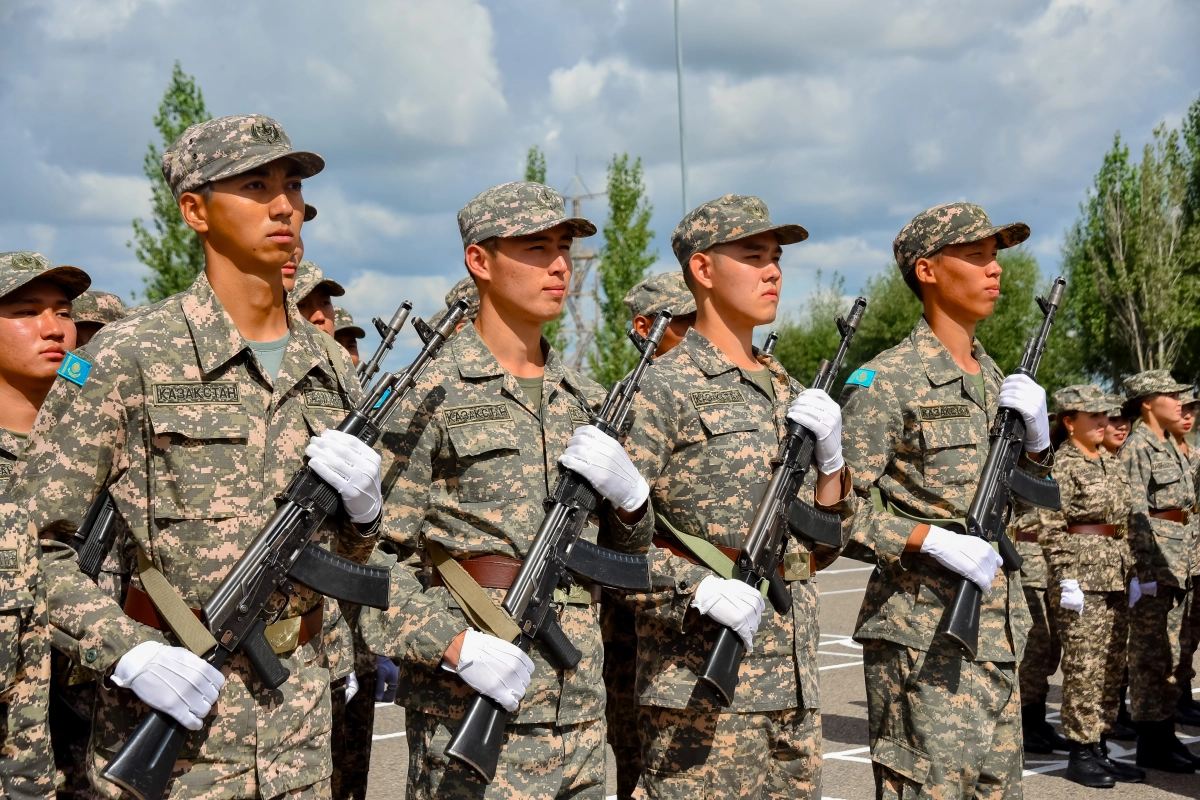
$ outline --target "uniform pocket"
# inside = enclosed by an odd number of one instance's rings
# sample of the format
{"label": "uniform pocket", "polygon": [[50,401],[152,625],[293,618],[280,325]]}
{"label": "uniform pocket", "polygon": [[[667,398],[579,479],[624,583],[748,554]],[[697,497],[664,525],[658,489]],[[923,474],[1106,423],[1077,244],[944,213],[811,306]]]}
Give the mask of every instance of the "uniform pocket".
{"label": "uniform pocket", "polygon": [[921,419],[921,434],[923,442],[924,476],[927,484],[943,486],[969,484],[977,478],[980,467],[978,456],[979,437],[970,419]]}
{"label": "uniform pocket", "polygon": [[529,491],[520,454],[521,444],[513,423],[502,424],[498,421],[493,423],[480,423],[448,425],[448,433],[455,452],[459,502],[493,502],[525,497]]}
{"label": "uniform pocket", "polygon": [[1168,486],[1177,482],[1183,477],[1183,473],[1178,464],[1168,459],[1152,460],[1151,465],[1152,479],[1158,484],[1162,486]]}
{"label": "uniform pocket", "polygon": [[162,519],[219,519],[243,515],[249,512],[251,497],[242,484],[248,477],[246,452],[250,423],[248,415],[238,407],[229,408],[218,406],[158,407],[150,406],[149,415],[153,429],[152,464],[154,492],[154,515]]}

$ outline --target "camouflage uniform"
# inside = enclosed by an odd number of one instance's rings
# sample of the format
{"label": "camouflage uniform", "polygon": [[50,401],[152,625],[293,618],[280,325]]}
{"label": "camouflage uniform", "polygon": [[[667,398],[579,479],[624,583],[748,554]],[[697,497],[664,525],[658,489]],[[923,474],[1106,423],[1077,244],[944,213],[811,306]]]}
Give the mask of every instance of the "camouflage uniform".
{"label": "camouflage uniform", "polygon": [[[617,797],[625,800],[631,797],[641,773],[641,752],[640,731],[637,724],[636,681],[637,640],[634,614],[613,594],[606,593],[601,611],[601,626],[604,645],[604,678],[606,690],[606,716],[608,728],[608,742],[613,751],[616,770]],[[634,286],[622,300],[633,317],[641,316],[651,319],[661,311],[670,309],[676,318],[696,313],[695,300],[678,270],[653,275]],[[659,354],[665,353],[660,345]]]}
{"label": "camouflage uniform", "polygon": [[[878,797],[1020,797],[1022,767],[1020,700],[1017,672],[1031,621],[1019,574],[999,571],[981,606],[977,657],[971,662],[937,630],[962,578],[918,552],[905,552],[911,535],[921,520],[945,526],[965,516],[988,453],[990,425],[997,411],[1002,373],[976,340],[972,344],[974,357],[980,362],[985,388],[982,398],[922,317],[906,339],[853,372],[842,392],[844,452],[861,502],[844,555],[876,565],[868,584],[854,638],[863,645],[871,747]],[[912,272],[919,258],[928,257],[948,245],[997,236],[1002,247],[1017,244],[1029,235],[1026,225],[993,226],[979,206],[959,202],[931,209],[915,217],[897,236],[893,247],[902,274]],[[1049,467],[1023,461],[1026,468],[1044,475]],[[876,491],[883,509],[871,500]]]}
{"label": "camouflage uniform", "polygon": [[447,293],[444,297],[446,308],[440,310],[431,317],[429,324],[435,328],[449,308],[460,299],[468,301],[468,309],[463,319],[472,320],[478,315],[480,302],[477,287],[472,276],[469,275],[456,283]]}
{"label": "camouflage uniform", "polygon": [[[1054,620],[1063,642],[1062,722],[1064,734],[1073,741],[1085,744],[1098,743],[1107,728],[1116,722],[1125,670],[1129,617],[1126,587],[1133,570],[1127,538],[1132,499],[1128,476],[1119,459],[1101,448],[1098,457],[1089,457],[1069,439],[1058,448],[1052,475],[1061,489],[1062,511],[1039,510],[1043,545],[1050,568],[1050,594]],[[1109,405],[1097,386],[1066,387],[1055,394],[1056,407],[1061,411],[1106,411]],[[1059,605],[1063,580],[1076,580],[1084,594],[1083,615]],[[1115,525],[1115,535],[1105,536],[1069,531],[1075,525]]]}
{"label": "camouflage uniform", "polygon": [[[1192,691],[1192,683],[1195,677],[1195,670],[1193,666],[1194,657],[1200,643],[1200,603],[1192,602],[1189,606],[1188,616],[1184,626],[1188,636],[1181,643],[1180,703],[1196,704]],[[1193,445],[1187,449],[1187,456],[1191,471],[1191,479],[1196,490],[1198,503],[1200,500],[1200,447]],[[1194,535],[1192,553],[1190,557],[1193,594],[1196,586],[1200,583],[1200,527],[1198,525]],[[1198,402],[1193,391],[1180,398],[1183,405]]]}
{"label": "camouflage uniform", "polygon": [[[530,654],[536,669],[520,707],[505,730],[505,742],[495,779],[486,787],[470,768],[442,755],[446,742],[475,694],[458,676],[440,667],[446,649],[470,623],[433,568],[426,542],[438,543],[456,561],[492,556],[523,559],[544,517],[543,501],[555,486],[557,460],[576,427],[586,424],[605,394],[600,386],[565,367],[545,339],[542,344],[545,363],[540,407],[534,406],[514,376],[502,369],[470,321],[448,343],[395,413],[383,437],[384,504],[382,530],[398,552],[413,554],[394,569],[391,608],[384,612],[365,611],[364,634],[372,652],[400,658],[401,672],[396,702],[404,706],[409,753],[408,797],[603,797],[605,780],[602,663],[598,611],[588,595],[577,595],[563,605],[557,621],[583,657],[574,670],[562,670],[539,639]],[[584,220],[566,220],[559,194],[541,184],[517,183],[488,189],[458,213],[464,247],[492,236],[520,236],[567,222],[575,234],[590,235],[596,228]],[[503,601],[504,588],[484,588],[495,604]],[[589,524],[584,536],[595,542],[598,527]]]}
{"label": "camouflage uniform", "polygon": [[327,290],[331,297],[339,297],[345,295],[345,289],[337,282],[324,276],[323,271],[314,263],[303,259],[297,267],[293,289],[288,294],[288,301],[293,304],[298,304],[304,301],[312,291],[319,287]]}
{"label": "camouflage uniform", "polygon": [[1018,670],[1022,704],[1044,703],[1049,692],[1049,678],[1057,671],[1061,655],[1061,643],[1056,629],[1050,617],[1047,595],[1047,564],[1040,541],[1026,541],[1023,537],[1040,535],[1037,513],[1032,511],[1020,516],[1012,526],[1017,537],[1016,548],[1023,560],[1021,571],[1022,587],[1030,615],[1031,625],[1026,646]]}
{"label": "camouflage uniform", "polygon": [[[817,588],[809,576],[813,562],[806,544],[791,538],[784,558],[793,598],[792,610],[782,616],[769,606],[740,669],[734,702],[727,709],[697,676],[718,631],[718,624],[690,607],[695,589],[713,571],[657,547],[649,550],[656,591],[630,598],[637,614],[637,702],[643,766],[637,797],[821,797],[821,735],[816,652],[819,640]],[[772,356],[756,355],[769,374],[774,397],[693,328],[673,350],[655,360],[634,403],[627,451],[651,487],[651,507],[655,520],[719,546],[739,548],[772,472],[772,461],[786,426],[788,405],[802,389]],[[679,224],[671,240],[681,266],[696,252],[766,231],[775,231],[782,245],[800,241],[807,235],[799,225],[774,226],[759,198],[730,195],[695,208]],[[836,560],[839,550],[824,547],[814,556],[818,568]],[[811,500],[816,470],[801,495]],[[840,504],[830,509],[849,517],[849,507]]]}
{"label": "camouflage uniform", "polygon": [[339,307],[335,307],[335,334],[339,334],[345,332],[350,334],[356,339],[364,338],[366,334],[363,328],[356,325],[350,312],[345,309]]}
{"label": "camouflage uniform", "polygon": [[[70,530],[83,519],[92,499],[104,487],[110,488],[125,535],[116,547],[126,572],[134,572],[134,555],[145,555],[191,608],[199,608],[276,509],[274,501],[302,462],[310,437],[338,424],[361,395],[347,356],[336,343],[289,313],[290,338],[278,375],[267,375],[202,274],[188,290],[110,326],[65,365],[39,416],[13,484],[14,499],[27,505],[33,522],[44,536]],[[279,654],[291,677],[273,692],[262,684],[242,653],[233,654],[223,668],[227,683],[201,731],[187,734],[174,776],[173,797],[208,796],[218,784],[221,797],[270,797],[284,793],[329,796],[329,710],[327,655],[337,644],[319,636]],[[174,636],[135,621],[68,558],[55,558],[45,566],[50,617],[58,643],[68,642],[72,660],[105,678],[124,654],[145,640],[175,642]],[[319,157],[293,153],[279,125],[263,117],[221,118],[189,128],[164,155],[163,172],[175,194],[290,154],[311,175],[320,165]],[[120,792],[100,774],[149,709],[132,692],[100,683],[88,762],[93,787],[109,798]],[[364,562],[373,549],[375,536],[339,516],[324,522],[313,541]],[[304,617],[311,626],[324,598],[299,584],[290,600],[276,597],[281,620]],[[134,574],[129,592],[145,590]]]}
{"label": "camouflage uniform", "polygon": [[109,293],[96,290],[88,290],[72,300],[72,319],[77,323],[95,323],[101,325],[106,325],[123,319],[127,312],[124,305],[119,296]]}
{"label": "camouflage uniform", "polygon": [[[1186,670],[1181,661],[1182,642],[1188,635],[1185,628],[1192,596],[1191,574],[1195,532],[1196,489],[1189,461],[1169,436],[1161,441],[1145,423],[1136,425],[1120,451],[1133,491],[1133,513],[1130,523],[1130,545],[1140,583],[1157,581],[1156,596],[1143,595],[1130,612],[1130,653],[1129,675],[1132,718],[1137,722],[1159,722],[1172,719]],[[1185,391],[1191,387],[1175,382],[1167,371],[1152,371],[1137,374],[1124,381],[1130,400],[1153,393]],[[1187,522],[1152,517],[1153,512],[1179,510]]]}

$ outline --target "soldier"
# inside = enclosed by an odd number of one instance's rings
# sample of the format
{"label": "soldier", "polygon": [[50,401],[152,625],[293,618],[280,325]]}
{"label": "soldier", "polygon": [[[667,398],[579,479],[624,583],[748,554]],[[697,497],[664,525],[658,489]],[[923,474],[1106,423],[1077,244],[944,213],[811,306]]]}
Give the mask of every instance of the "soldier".
{"label": "soldier", "polygon": [[[0,572],[3,595],[14,600],[0,612],[0,653],[6,654],[0,674],[0,697],[5,713],[0,725],[0,782],[7,797],[55,797],[57,787],[66,790],[70,772],[55,774],[56,760],[51,754],[48,722],[50,657],[44,586],[38,579],[37,533],[29,530],[26,517],[8,499],[7,486],[41,406],[70,350],[76,346],[76,330],[71,317],[71,302],[90,285],[90,278],[81,270],[70,266],[54,267],[40,254],[29,252],[0,253]],[[60,768],[69,766],[65,755]],[[55,731],[59,739],[67,732]]]}
{"label": "soldier", "polygon": [[[1193,661],[1200,635],[1200,604],[1194,601],[1189,604],[1188,616],[1183,627],[1187,635],[1181,646],[1180,663],[1181,667],[1180,692],[1177,706],[1176,721],[1191,726],[1200,726],[1200,705],[1193,696],[1192,683],[1195,676]],[[1178,421],[1165,421],[1164,428],[1171,436],[1177,448],[1187,457],[1190,467],[1190,478],[1195,487],[1200,476],[1200,448],[1190,448],[1185,438],[1194,426],[1197,400],[1194,391],[1190,391],[1181,399],[1181,413]],[[1190,561],[1192,573],[1191,582],[1193,589],[1200,584],[1200,538],[1194,539]]]}
{"label": "soldier", "polygon": [[1031,619],[1031,627],[1024,653],[1018,671],[1020,685],[1023,750],[1027,753],[1048,754],[1056,750],[1069,752],[1070,744],[1046,719],[1046,700],[1049,690],[1049,678],[1057,671],[1061,656],[1061,645],[1057,629],[1050,614],[1047,593],[1047,565],[1039,539],[1038,514],[1030,509],[1013,523],[1013,535],[1018,553],[1022,556],[1021,578],[1023,591]]}
{"label": "soldier", "polygon": [[89,290],[72,300],[72,316],[76,329],[76,347],[86,346],[95,334],[103,327],[124,318],[126,311],[124,304],[117,295],[95,290]]}
{"label": "soldier", "polygon": [[[398,552],[412,554],[393,571],[392,607],[369,615],[376,624],[363,624],[371,651],[400,658],[402,670],[397,702],[404,706],[409,759],[408,797],[604,797],[605,765],[600,633],[591,588],[579,583],[569,592],[558,590],[559,625],[583,656],[574,670],[562,670],[539,639],[528,655],[508,640],[491,634],[503,628],[498,607],[544,517],[543,501],[554,487],[559,459],[592,483],[606,504],[626,515],[644,506],[648,489],[617,442],[586,423],[605,394],[600,386],[566,368],[541,334],[543,324],[560,316],[571,277],[571,241],[596,233],[591,221],[566,216],[561,196],[539,183],[519,182],[492,187],[470,201],[457,215],[467,268],[478,288],[480,303],[475,321],[464,324],[400,406],[384,436],[387,486],[383,528]],[[486,786],[471,769],[442,753],[474,692],[486,694],[512,713],[495,779]],[[645,524],[629,536],[650,536]],[[584,536],[594,541],[598,530],[590,525]],[[451,558],[463,568],[446,568]]]}
{"label": "soldier", "polygon": [[1146,778],[1144,770],[1109,758],[1105,731],[1116,722],[1125,670],[1129,610],[1126,586],[1132,575],[1132,557],[1126,540],[1133,499],[1127,475],[1119,460],[1101,446],[1111,404],[1096,385],[1080,385],[1063,388],[1054,394],[1058,421],[1051,440],[1058,445],[1052,474],[1061,489],[1062,510],[1039,509],[1043,545],[1050,567],[1052,616],[1063,644],[1062,725],[1070,744],[1070,760],[1064,777],[1085,787],[1108,788],[1119,782],[1140,782]]}
{"label": "soldier", "polygon": [[[643,761],[637,797],[821,797],[821,726],[816,665],[818,598],[811,571],[837,559],[837,549],[811,550],[791,539],[780,569],[794,600],[787,615],[766,608],[760,591],[732,578],[734,558],[754,513],[788,419],[802,423],[816,435],[815,498],[824,507],[849,517],[849,479],[841,457],[839,408],[823,391],[803,389],[776,360],[752,347],[753,328],[775,320],[783,275],[778,267],[783,247],[808,238],[800,224],[773,225],[764,201],[752,196],[726,195],[691,210],[676,227],[671,244],[697,308],[696,320],[679,345],[653,364],[634,403],[629,449],[641,473],[652,483],[652,511],[659,534],[650,553],[656,592],[632,598],[637,614],[637,697]],[[697,675],[720,624],[735,630],[747,646],[732,704],[727,709]]]}
{"label": "soldier", "polygon": [[1181,414],[1180,394],[1192,387],[1176,382],[1167,370],[1151,370],[1126,378],[1127,409],[1138,408],[1142,423],[1135,427],[1119,453],[1128,472],[1133,493],[1133,513],[1130,524],[1130,544],[1135,564],[1135,576],[1130,583],[1131,620],[1129,678],[1132,718],[1138,729],[1137,765],[1170,772],[1191,773],[1200,762],[1175,735],[1174,722],[1182,684],[1188,677],[1181,660],[1182,644],[1187,641],[1186,621],[1192,594],[1190,580],[1196,498],[1190,463],[1169,435],[1168,426],[1177,422]]}
{"label": "soldier", "polygon": [[1109,405],[1109,419],[1105,429],[1105,434],[1103,445],[1109,453],[1116,454],[1126,440],[1131,429],[1132,419],[1125,415],[1123,408],[1126,399],[1119,395],[1106,395],[1106,401]]}
{"label": "soldier", "polygon": [[[635,687],[636,673],[637,640],[633,613],[614,596],[606,594],[601,611],[601,624],[604,647],[604,678],[606,690],[606,717],[608,728],[608,741],[613,751],[616,770],[617,797],[626,800],[632,796],[641,773],[641,743],[637,720],[637,708]],[[634,286],[626,295],[623,301],[633,317],[631,327],[640,334],[647,335],[659,311],[671,310],[673,318],[663,336],[656,354],[661,356],[677,345],[695,321],[696,313],[695,301],[680,272],[673,271],[653,275]]]}
{"label": "soldier", "polygon": [[360,359],[358,344],[358,340],[365,337],[365,331],[354,323],[352,315],[346,310],[339,307],[334,307],[334,338],[349,354],[353,364],[357,367]]}
{"label": "soldier", "polygon": [[232,655],[219,672],[192,652],[213,646],[187,624],[276,509],[275,499],[304,460],[340,494],[343,509],[313,534],[313,542],[363,562],[374,548],[380,505],[378,454],[334,428],[361,396],[349,360],[334,341],[308,326],[285,302],[280,268],[294,248],[304,213],[300,182],[325,166],[317,154],[295,150],[277,122],[261,115],[212,119],[189,127],[163,154],[162,171],[185,221],[201,237],[206,268],[188,290],[111,326],[94,344],[67,356],[35,426],[11,489],[44,537],[76,527],[99,491],[107,487],[114,500],[121,534],[114,548],[131,578],[123,609],[82,573],[72,558],[48,559],[44,570],[51,623],[75,662],[101,677],[87,762],[93,788],[112,799],[121,791],[101,774],[152,706],[176,719],[188,732],[169,788],[174,797],[205,797],[218,785],[223,797],[328,796],[330,713],[326,651],[339,645],[322,639],[323,597],[298,584],[292,597],[277,597],[279,618],[266,632],[290,677],[278,689],[268,690],[241,651]]}
{"label": "soldier", "polygon": [[[854,638],[863,644],[871,750],[878,797],[1020,797],[1022,769],[1017,669],[1031,622],[1019,574],[997,571],[1002,562],[991,545],[965,533],[964,519],[989,449],[989,427],[1001,405],[1019,410],[1027,425],[1022,465],[1040,475],[1047,473],[1051,456],[1044,390],[1025,375],[1004,376],[974,336],[977,324],[991,315],[1001,288],[997,251],[1023,242],[1030,234],[1024,222],[994,226],[981,206],[960,202],[930,208],[906,224],[893,243],[896,262],[907,285],[923,301],[923,315],[907,338],[853,372],[842,393],[847,463],[855,472],[855,490],[861,500],[845,555],[874,564]],[[983,592],[976,659],[972,660],[937,631],[963,577],[974,581]]]}
{"label": "soldier", "polygon": [[283,280],[283,284],[285,291],[289,293],[293,291],[299,266],[303,259],[305,249],[302,237],[297,236],[296,245],[288,260],[281,269]]}
{"label": "soldier", "polygon": [[320,268],[311,261],[301,261],[297,269],[293,288],[288,294],[288,300],[295,305],[301,317],[308,321],[330,336],[335,334],[335,314],[332,298],[343,296],[346,290],[337,282],[324,276]]}
{"label": "soldier", "polygon": [[474,320],[479,312],[480,303],[479,294],[473,277],[469,275],[456,283],[447,293],[444,298],[446,309],[439,311],[431,317],[430,324],[436,326],[449,308],[460,299],[467,301],[468,305],[467,311],[459,325],[459,331],[467,320]]}

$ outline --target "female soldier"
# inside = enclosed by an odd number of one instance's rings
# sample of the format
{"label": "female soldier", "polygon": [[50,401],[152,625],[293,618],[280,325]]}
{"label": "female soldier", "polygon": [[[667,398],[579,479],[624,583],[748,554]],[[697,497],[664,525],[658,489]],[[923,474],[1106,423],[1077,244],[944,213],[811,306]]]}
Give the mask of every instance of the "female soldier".
{"label": "female soldier", "polygon": [[[1193,726],[1200,725],[1200,704],[1194,698],[1191,687],[1196,673],[1192,667],[1193,658],[1200,640],[1200,605],[1192,599],[1182,637],[1180,665],[1180,694],[1177,704],[1177,722]],[[1164,427],[1189,462],[1192,482],[1196,485],[1200,476],[1200,447],[1189,447],[1185,437],[1193,428],[1198,400],[1193,391],[1181,396],[1181,414],[1179,420],[1165,423]],[[1194,588],[1200,579],[1200,540],[1193,538],[1193,550],[1191,558],[1191,581]]]}
{"label": "female soldier", "polygon": [[1103,446],[1111,454],[1116,454],[1128,436],[1132,426],[1132,417],[1125,414],[1123,410],[1124,398],[1118,395],[1106,395],[1106,399],[1111,405],[1108,414],[1108,422],[1105,428]]}
{"label": "female soldier", "polygon": [[1116,458],[1101,447],[1110,405],[1099,388],[1091,384],[1066,387],[1055,394],[1059,420],[1051,440],[1058,446],[1053,474],[1062,491],[1062,511],[1039,510],[1043,546],[1050,569],[1049,596],[1054,620],[1063,646],[1063,730],[1071,744],[1066,778],[1087,787],[1108,788],[1117,781],[1140,782],[1145,778],[1144,770],[1109,759],[1103,732],[1116,718],[1125,665],[1129,616],[1125,587],[1133,564],[1126,538],[1133,501],[1127,475]]}

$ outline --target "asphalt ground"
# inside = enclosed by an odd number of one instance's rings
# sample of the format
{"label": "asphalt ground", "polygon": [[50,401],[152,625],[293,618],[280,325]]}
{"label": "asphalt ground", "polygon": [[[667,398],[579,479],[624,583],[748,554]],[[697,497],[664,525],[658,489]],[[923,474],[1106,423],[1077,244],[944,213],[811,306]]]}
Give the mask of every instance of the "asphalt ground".
{"label": "asphalt ground", "polygon": [[[830,799],[855,800],[874,797],[874,784],[871,771],[861,647],[850,639],[871,567],[842,558],[817,576],[821,594],[821,620],[822,638],[819,650],[825,757],[823,779],[824,797]],[[1146,784],[1119,784],[1115,790],[1088,790],[1062,778],[1066,765],[1066,753],[1049,756],[1030,755],[1025,764],[1024,795],[1029,800],[1090,800],[1094,798],[1200,798],[1200,775],[1173,775],[1150,770]],[[382,704],[377,707],[368,799],[403,798],[407,771],[407,748],[404,736],[403,709]],[[1062,674],[1054,675],[1048,702],[1048,719],[1057,724]],[[1109,749],[1115,757],[1133,761],[1132,743],[1111,742]],[[1200,753],[1200,729],[1181,729],[1180,734],[1194,752]],[[615,790],[610,752],[608,789],[610,796]]]}

